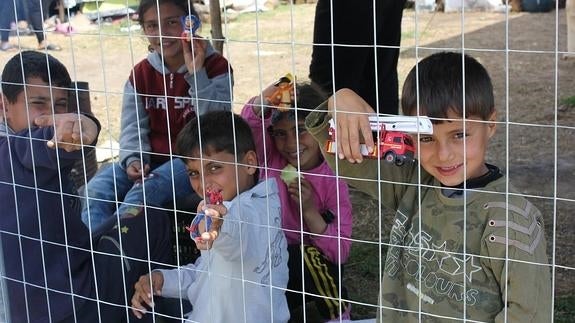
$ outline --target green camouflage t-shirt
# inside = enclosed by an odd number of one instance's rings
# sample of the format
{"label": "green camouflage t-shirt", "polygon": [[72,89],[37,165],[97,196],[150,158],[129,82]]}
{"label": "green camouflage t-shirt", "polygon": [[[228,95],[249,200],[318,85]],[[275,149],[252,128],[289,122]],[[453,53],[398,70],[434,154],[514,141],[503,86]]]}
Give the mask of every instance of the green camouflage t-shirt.
{"label": "green camouflage t-shirt", "polygon": [[366,159],[360,164],[350,164],[344,160],[338,160],[323,150],[324,144],[328,138],[328,120],[324,104],[306,118],[306,125],[320,145],[327,161],[334,170],[337,162],[338,175],[345,177],[348,183],[378,199],[385,206],[396,210],[382,280],[378,318],[382,322],[453,322],[465,319],[482,322],[550,322],[552,314],[551,299],[551,282],[541,213],[511,186],[507,186],[504,176],[479,189],[465,191],[464,197],[449,198],[442,194],[441,184],[416,164],[397,166],[378,160]]}

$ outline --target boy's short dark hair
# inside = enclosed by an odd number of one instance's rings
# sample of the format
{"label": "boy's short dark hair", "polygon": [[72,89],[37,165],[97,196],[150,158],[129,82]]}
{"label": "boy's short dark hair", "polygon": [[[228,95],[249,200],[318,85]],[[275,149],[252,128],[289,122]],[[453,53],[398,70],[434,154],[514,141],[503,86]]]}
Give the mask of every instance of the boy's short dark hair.
{"label": "boy's short dark hair", "polygon": [[176,146],[176,150],[180,156],[189,157],[198,157],[193,155],[197,153],[201,150],[204,153],[224,152],[236,155],[238,159],[242,158],[248,151],[255,151],[255,145],[251,130],[248,124],[239,116],[229,111],[214,111],[202,115],[188,122],[180,132],[177,139]]}
{"label": "boy's short dark hair", "polygon": [[150,8],[164,4],[168,4],[169,3],[173,4],[183,10],[186,14],[190,14],[194,15],[199,18],[199,17],[193,5],[194,0],[141,0],[137,10],[138,18],[139,25],[143,25],[144,13]]}
{"label": "boy's short dark hair", "polygon": [[[402,90],[402,110],[405,115],[424,115],[432,118],[432,122],[436,124],[445,121],[440,119],[446,119],[450,110],[459,116],[463,117],[465,108],[465,117],[475,116],[487,121],[494,111],[494,101],[493,88],[490,77],[487,71],[476,59],[464,54],[452,52],[441,52],[429,56],[420,61],[417,66],[412,68],[407,77]],[[465,79],[465,92],[462,86]],[[419,98],[419,113],[417,103]]]}
{"label": "boy's short dark hair", "polygon": [[[307,82],[305,83],[296,83],[295,90],[295,98],[297,102],[297,120],[304,120],[311,111],[322,103],[328,98],[328,94],[318,86]],[[296,120],[296,113],[294,108],[283,112],[277,109],[272,109],[271,124],[274,125],[281,120],[288,118],[291,120]],[[292,108],[296,106],[292,101]]]}
{"label": "boy's short dark hair", "polygon": [[71,78],[66,68],[61,62],[51,55],[35,51],[22,51],[11,58],[4,67],[1,78],[2,82],[2,92],[5,98],[11,103],[16,102],[18,96],[24,89],[25,84],[28,79],[36,77],[49,84],[53,87],[69,88],[71,85]]}

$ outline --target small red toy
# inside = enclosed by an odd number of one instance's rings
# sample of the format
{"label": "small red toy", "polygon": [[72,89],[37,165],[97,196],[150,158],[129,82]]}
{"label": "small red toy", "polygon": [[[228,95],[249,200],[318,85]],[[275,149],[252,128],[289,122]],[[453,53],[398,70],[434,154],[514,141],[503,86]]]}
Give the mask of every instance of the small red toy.
{"label": "small red toy", "polygon": [[[189,232],[192,239],[197,241],[197,240],[201,239],[201,235],[199,231],[199,225],[202,220],[205,219],[205,232],[209,231],[211,227],[212,221],[211,217],[207,216],[203,212],[199,212],[194,218],[189,226],[185,226],[185,229]],[[219,205],[223,204],[223,197],[221,191],[212,190],[208,189],[206,192],[206,204]]]}
{"label": "small red toy", "polygon": [[[371,115],[369,119],[374,141],[376,145],[372,153],[369,152],[365,144],[361,144],[361,151],[362,155],[368,158],[384,158],[386,162],[393,163],[400,166],[407,162],[413,162],[416,150],[411,137],[404,132],[427,134],[433,134],[433,128],[431,122],[427,117],[399,116],[385,116]],[[328,133],[330,137],[325,146],[326,152],[334,154],[336,151],[336,129],[333,118],[330,122],[330,126]]]}
{"label": "small red toy", "polygon": [[223,197],[221,193],[221,191],[217,191],[207,190],[206,193],[207,197],[206,201],[208,205],[209,204],[219,205],[223,203]]}

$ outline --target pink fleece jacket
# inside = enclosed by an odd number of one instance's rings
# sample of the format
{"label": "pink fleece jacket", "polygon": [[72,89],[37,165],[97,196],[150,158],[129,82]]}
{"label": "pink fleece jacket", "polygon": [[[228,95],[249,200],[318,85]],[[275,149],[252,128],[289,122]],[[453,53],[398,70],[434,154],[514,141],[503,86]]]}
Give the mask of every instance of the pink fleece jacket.
{"label": "pink fleece jacket", "polygon": [[276,149],[273,140],[266,130],[272,122],[268,116],[262,119],[253,112],[252,105],[254,97],[243,108],[241,115],[251,127],[257,150],[259,163],[262,168],[260,172],[260,179],[275,178],[278,186],[282,212],[282,225],[289,245],[301,243],[303,233],[303,244],[316,246],[332,263],[346,263],[351,246],[352,220],[352,209],[347,184],[343,181],[336,178],[333,172],[325,161],[318,166],[301,174],[310,183],[314,190],[315,196],[314,200],[317,210],[322,213],[328,210],[336,217],[328,224],[327,229],[320,235],[310,235],[307,226],[300,215],[300,206],[290,198],[286,185],[280,177],[281,173],[287,162]]}

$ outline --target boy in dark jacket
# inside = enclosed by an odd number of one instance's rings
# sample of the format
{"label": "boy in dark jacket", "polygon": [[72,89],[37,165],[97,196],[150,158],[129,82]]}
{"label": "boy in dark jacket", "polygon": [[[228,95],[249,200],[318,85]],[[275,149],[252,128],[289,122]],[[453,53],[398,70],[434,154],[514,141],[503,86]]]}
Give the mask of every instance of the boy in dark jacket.
{"label": "boy in dark jacket", "polygon": [[[0,97],[0,109],[2,116],[0,124],[0,198],[2,205],[0,212],[0,235],[11,322],[118,322],[127,317],[126,295],[132,295],[135,281],[157,263],[168,263],[171,250],[169,220],[166,216],[137,217],[119,222],[112,221],[103,226],[104,230],[92,237],[80,217],[80,204],[73,182],[69,177],[73,164],[95,145],[100,128],[98,121],[90,116],[67,113],[68,95],[71,79],[64,65],[50,55],[32,51],[26,51],[17,54],[7,62],[2,74],[2,93]],[[142,236],[150,239],[148,244],[142,243]],[[147,227],[155,229],[147,232]]]}

